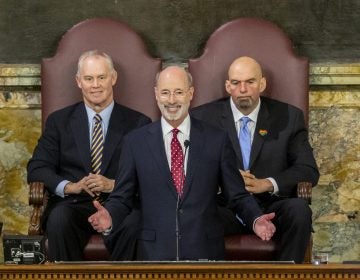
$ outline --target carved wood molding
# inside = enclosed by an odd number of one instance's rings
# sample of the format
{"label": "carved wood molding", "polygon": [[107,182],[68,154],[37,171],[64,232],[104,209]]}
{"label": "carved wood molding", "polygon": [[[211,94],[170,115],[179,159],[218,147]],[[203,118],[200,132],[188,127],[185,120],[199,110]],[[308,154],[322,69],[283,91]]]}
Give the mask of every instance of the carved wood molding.
{"label": "carved wood molding", "polygon": [[98,264],[79,264],[67,265],[63,264],[33,265],[0,265],[0,279],[220,279],[319,279],[358,279],[360,274],[360,265],[354,264],[340,264],[314,265],[270,264],[253,264],[229,263],[210,262],[206,263],[162,263],[146,264],[134,263]]}
{"label": "carved wood molding", "polygon": [[334,86],[337,85],[360,85],[360,63],[356,63],[352,64],[310,64],[310,74],[309,81],[310,85],[319,85],[323,86],[330,85]]}
{"label": "carved wood molding", "polygon": [[310,74],[309,81],[310,85],[309,102],[311,108],[320,108],[339,107],[348,109],[353,108],[360,108],[360,63],[354,64],[312,64],[310,68]]}

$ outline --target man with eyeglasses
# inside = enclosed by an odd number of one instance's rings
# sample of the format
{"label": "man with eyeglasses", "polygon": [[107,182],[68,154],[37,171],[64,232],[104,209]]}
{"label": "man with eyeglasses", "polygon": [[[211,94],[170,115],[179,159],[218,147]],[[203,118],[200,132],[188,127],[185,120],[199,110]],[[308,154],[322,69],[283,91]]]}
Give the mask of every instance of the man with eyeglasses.
{"label": "man with eyeglasses", "polygon": [[198,260],[224,260],[224,231],[217,212],[216,196],[219,184],[228,197],[230,203],[249,229],[253,230],[262,240],[270,240],[275,231],[275,227],[272,223],[273,213],[263,215],[255,200],[244,188],[244,182],[236,167],[236,158],[226,133],[189,117],[188,111],[194,92],[191,75],[184,69],[177,66],[169,66],[159,73],[156,78],[155,97],[162,115],[161,120],[129,133],[124,140],[124,151],[121,156],[115,189],[110,195],[104,206],[94,202],[98,212],[89,217],[89,221],[96,231],[109,233],[109,238],[117,240],[116,230],[133,207],[133,198],[138,195],[140,203],[140,220],[137,238],[137,260],[150,261]]}

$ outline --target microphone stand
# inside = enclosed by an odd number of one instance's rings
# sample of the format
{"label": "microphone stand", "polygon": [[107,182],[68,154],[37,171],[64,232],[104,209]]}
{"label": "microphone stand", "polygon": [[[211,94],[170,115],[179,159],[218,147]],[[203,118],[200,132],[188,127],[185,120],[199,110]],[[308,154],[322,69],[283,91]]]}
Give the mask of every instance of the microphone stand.
{"label": "microphone stand", "polygon": [[184,147],[185,147],[183,164],[182,175],[182,182],[181,193],[179,193],[177,194],[176,213],[176,261],[179,261],[179,254],[180,256],[179,249],[180,229],[179,224],[179,206],[184,186],[185,174],[185,161],[188,148],[190,144],[190,142],[189,140],[185,140],[184,143]]}

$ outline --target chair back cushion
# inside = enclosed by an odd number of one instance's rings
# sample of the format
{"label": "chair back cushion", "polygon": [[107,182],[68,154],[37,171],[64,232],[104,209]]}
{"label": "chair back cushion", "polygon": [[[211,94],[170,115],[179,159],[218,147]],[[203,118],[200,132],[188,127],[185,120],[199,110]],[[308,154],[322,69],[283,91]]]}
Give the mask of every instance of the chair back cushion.
{"label": "chair back cushion", "polygon": [[286,34],[274,24],[268,21],[257,18],[241,18],[229,22],[221,26],[211,35],[206,44],[202,56],[189,61],[189,68],[194,80],[195,94],[192,103],[192,108],[229,95],[225,89],[225,81],[228,77],[228,69],[233,60],[241,56],[249,56],[254,58],[261,64],[265,76],[267,80],[267,87],[263,95],[291,104],[303,110],[306,120],[308,113],[308,86],[309,66],[308,59],[297,56],[294,52],[292,44]]}
{"label": "chair back cushion", "polygon": [[154,58],[149,55],[141,38],[136,32],[125,24],[115,20],[100,18],[86,20],[77,24],[67,31],[59,43],[55,56],[51,58],[44,58],[41,65],[42,89],[42,112],[43,124],[50,113],[56,110],[82,100],[82,94],[76,83],[75,76],[77,69],[77,62],[79,57],[83,52],[96,49],[104,52],[110,55],[113,59],[115,68],[118,73],[118,79],[114,89],[114,99],[119,103],[141,112],[154,119],[159,117],[158,109],[155,102],[154,93],[154,83],[156,74],[161,68],[161,60]]}

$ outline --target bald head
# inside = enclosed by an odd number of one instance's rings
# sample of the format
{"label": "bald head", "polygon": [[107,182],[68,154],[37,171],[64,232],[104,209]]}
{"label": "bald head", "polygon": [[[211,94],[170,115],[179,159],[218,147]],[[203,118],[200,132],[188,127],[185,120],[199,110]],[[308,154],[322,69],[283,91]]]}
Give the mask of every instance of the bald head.
{"label": "bald head", "polygon": [[231,97],[235,105],[239,111],[246,115],[250,114],[256,107],[259,103],[260,95],[266,88],[266,81],[262,74],[262,70],[260,65],[257,61],[250,57],[244,57],[240,57],[234,60],[230,66],[228,72],[228,80],[226,80],[225,85],[226,90]]}
{"label": "bald head", "polygon": [[250,57],[245,56],[237,58],[233,61],[229,68],[228,74],[230,78],[232,73],[241,71],[242,72],[250,72],[260,78],[263,76],[262,71],[262,69],[259,63],[254,59]]}

